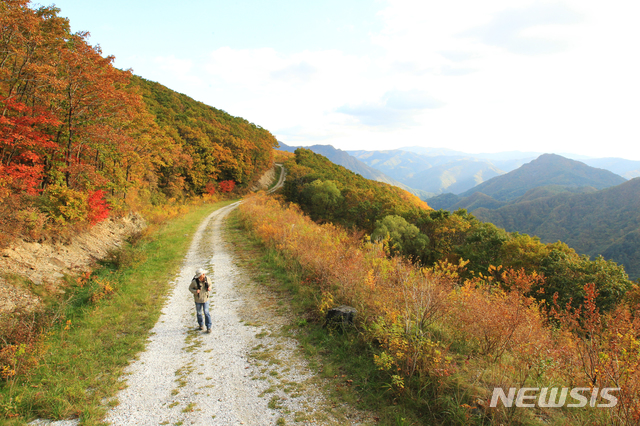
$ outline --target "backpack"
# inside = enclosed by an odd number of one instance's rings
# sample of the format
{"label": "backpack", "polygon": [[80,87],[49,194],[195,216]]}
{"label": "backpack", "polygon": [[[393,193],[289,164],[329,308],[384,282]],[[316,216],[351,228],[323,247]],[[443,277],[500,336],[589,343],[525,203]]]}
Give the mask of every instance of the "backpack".
{"label": "backpack", "polygon": [[[204,281],[205,285],[205,289],[208,293],[210,290],[209,280],[208,276],[205,276],[205,280]],[[202,289],[202,285],[199,279],[198,278],[194,278],[194,279],[196,282],[196,288],[197,290],[201,290]]]}

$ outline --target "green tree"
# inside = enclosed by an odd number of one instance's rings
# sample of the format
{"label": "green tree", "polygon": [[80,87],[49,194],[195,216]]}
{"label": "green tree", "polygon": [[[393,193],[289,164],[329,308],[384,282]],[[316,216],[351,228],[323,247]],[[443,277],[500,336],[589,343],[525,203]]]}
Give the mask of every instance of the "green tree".
{"label": "green tree", "polygon": [[312,218],[317,219],[321,218],[330,219],[333,217],[336,210],[342,202],[344,198],[342,197],[341,192],[333,181],[325,181],[318,179],[304,186],[303,193],[303,198],[308,206],[311,208]]}
{"label": "green tree", "polygon": [[390,254],[398,254],[410,257],[413,261],[419,261],[423,262],[426,258],[429,242],[428,237],[420,232],[416,226],[407,222],[403,217],[396,215],[388,215],[381,220],[377,221],[375,230],[371,235],[371,239],[375,241],[388,241]]}
{"label": "green tree", "polygon": [[597,306],[603,311],[611,310],[616,304],[622,300],[627,291],[631,290],[632,284],[622,266],[606,260],[601,255],[592,261],[585,255],[581,256],[573,251],[562,250],[557,248],[552,250],[542,262],[540,270],[545,276],[545,284],[540,288],[532,288],[532,295],[544,301],[551,306],[553,302],[554,294],[558,294],[557,302],[562,308],[568,303],[576,308],[582,304],[586,295],[583,287],[587,284],[594,284],[598,295],[596,299]]}
{"label": "green tree", "polygon": [[429,257],[425,264],[433,264],[441,260],[445,260],[456,264],[460,256],[458,253],[459,247],[464,244],[468,231],[477,220],[464,209],[460,209],[453,213],[442,210],[421,211],[418,219],[414,222],[421,232],[427,236],[430,242],[429,249],[425,256]]}
{"label": "green tree", "polygon": [[502,264],[502,259],[501,257],[503,244],[508,240],[508,235],[506,231],[490,223],[477,222],[467,233],[464,243],[458,247],[456,251],[461,258],[469,261],[467,269],[476,273],[488,274],[489,265],[497,266]]}
{"label": "green tree", "polygon": [[[500,256],[502,266],[506,269],[518,270],[522,268],[528,273],[530,273],[538,270],[543,259],[548,255],[550,251],[555,245],[548,245],[541,243],[539,238],[515,232],[509,234],[509,239],[502,244]],[[570,248],[566,247],[567,251]]]}

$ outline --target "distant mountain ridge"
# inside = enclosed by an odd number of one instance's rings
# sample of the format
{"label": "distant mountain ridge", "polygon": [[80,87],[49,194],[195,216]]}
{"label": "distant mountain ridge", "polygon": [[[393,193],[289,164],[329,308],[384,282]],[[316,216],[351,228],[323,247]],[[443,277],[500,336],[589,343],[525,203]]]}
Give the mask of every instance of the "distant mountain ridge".
{"label": "distant mountain ridge", "polygon": [[508,172],[515,169],[528,162],[538,157],[544,153],[540,152],[534,152],[512,151],[493,153],[479,153],[475,154],[439,148],[429,148],[412,146],[408,147],[399,148],[400,150],[412,152],[428,157],[437,156],[459,158],[467,158],[480,160],[489,162],[498,168]]}
{"label": "distant mountain ridge", "polygon": [[[412,146],[393,150],[371,151],[357,150],[347,152],[359,160],[410,187],[427,191],[434,196],[446,193],[461,194],[492,178],[512,171],[538,158],[544,153],[514,151],[506,152],[471,154],[444,148],[429,148]],[[593,167],[606,169],[627,179],[640,176],[640,162],[618,158],[588,159],[573,155],[562,155],[562,157],[576,160]]]}
{"label": "distant mountain ridge", "polygon": [[629,181],[607,170],[591,167],[583,163],[552,154],[545,154],[513,171],[491,179],[460,195],[444,194],[427,200],[432,208],[453,211],[464,208],[482,221],[489,222],[510,232],[516,231],[539,237],[543,243],[562,241],[579,252],[593,257],[599,255],[624,265],[626,271],[632,277],[640,277],[640,177]]}
{"label": "distant mountain ridge", "polygon": [[471,212],[480,220],[492,223],[509,231],[516,231],[537,236],[545,243],[563,241],[578,252],[593,256],[601,255],[623,265],[632,279],[640,278],[640,178],[635,178],[622,184],[589,193],[575,194],[564,193],[506,205],[496,209],[482,208],[475,209]]}
{"label": "distant mountain ridge", "polygon": [[[542,153],[516,151],[472,154],[445,148],[433,148],[410,146],[389,150],[353,150],[345,151],[337,149],[330,145],[315,145],[308,148],[313,150],[365,177],[398,186],[415,194],[424,199],[447,193],[461,194],[497,176],[510,172],[538,158]],[[627,179],[640,176],[640,162],[618,158],[586,158],[572,155],[562,157],[577,159],[587,165],[608,170]],[[297,148],[283,144],[291,152]]]}
{"label": "distant mountain ridge", "polygon": [[470,158],[461,158],[455,161],[438,165],[423,171],[410,178],[405,181],[407,185],[434,193],[439,193],[446,189],[447,192],[458,193],[463,192],[480,184],[492,178],[502,175],[505,172],[486,161]]}
{"label": "distant mountain ridge", "polygon": [[[624,183],[626,179],[607,170],[594,168],[578,161],[572,160],[553,154],[545,154],[511,172],[490,179],[459,195],[451,194],[446,194],[428,199],[433,208],[453,211],[462,208],[466,209],[471,212],[478,208],[486,208],[493,209],[501,207],[509,203],[551,196],[561,193],[587,193]],[[479,198],[478,193],[484,195]]]}
{"label": "distant mountain ridge", "polygon": [[632,179],[636,177],[640,177],[640,161],[636,161],[617,158],[598,158],[594,159],[586,159],[582,161],[589,166],[609,170],[627,179]]}
{"label": "distant mountain ridge", "polygon": [[[330,145],[312,145],[314,146],[303,147],[327,158],[335,164],[340,165],[368,179],[390,184],[401,188],[423,199],[428,198],[431,194],[425,192],[408,186],[396,180],[379,170],[369,166],[341,149],[337,149]],[[294,146],[290,146],[283,143],[279,142],[281,150],[290,152],[294,152],[298,147]]]}
{"label": "distant mountain ridge", "polygon": [[519,168],[504,175],[490,179],[461,194],[462,198],[477,192],[481,192],[499,201],[511,201],[524,195],[527,191],[541,186],[556,185],[569,188],[592,187],[596,189],[602,189],[623,183],[627,180],[609,171],[588,166],[584,163],[553,154],[543,154],[535,160],[524,165]]}
{"label": "distant mountain ridge", "polygon": [[382,171],[387,175],[410,187],[425,191],[432,196],[447,192],[460,193],[473,187],[487,179],[504,173],[504,171],[485,159],[474,158],[459,152],[438,150],[432,151],[433,155],[426,155],[416,152],[401,150],[389,150],[385,151],[347,151],[353,156],[367,165]]}

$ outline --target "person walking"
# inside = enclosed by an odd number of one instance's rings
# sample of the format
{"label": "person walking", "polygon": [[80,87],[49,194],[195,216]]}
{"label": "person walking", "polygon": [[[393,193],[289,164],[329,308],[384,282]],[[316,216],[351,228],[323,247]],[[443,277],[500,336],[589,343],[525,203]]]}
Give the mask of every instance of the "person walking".
{"label": "person walking", "polygon": [[[211,284],[209,279],[206,275],[208,272],[201,268],[197,270],[197,271],[189,287],[190,292],[193,294],[196,307],[196,313],[198,325],[198,329],[204,331],[206,326],[207,333],[211,333],[211,328],[212,324],[209,309],[209,293],[211,289]],[[203,322],[203,312],[204,314],[204,325]]]}

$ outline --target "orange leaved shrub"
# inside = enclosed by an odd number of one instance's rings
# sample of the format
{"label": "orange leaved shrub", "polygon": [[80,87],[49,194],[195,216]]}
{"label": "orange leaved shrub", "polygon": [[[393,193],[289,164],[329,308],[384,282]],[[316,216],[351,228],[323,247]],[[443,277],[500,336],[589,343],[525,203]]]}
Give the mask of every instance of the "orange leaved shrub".
{"label": "orange leaved shrub", "polygon": [[[303,214],[295,204],[285,204],[263,193],[246,199],[240,207],[241,217],[247,227],[267,245],[300,264],[315,279],[305,281],[303,285],[316,285],[316,313],[322,316],[333,305],[346,304],[357,308],[359,326],[377,351],[372,360],[378,368],[389,373],[390,387],[401,393],[416,380],[423,390],[426,383],[440,383],[455,374],[476,391],[474,400],[496,424],[513,422],[513,411],[502,406],[489,410],[486,401],[495,387],[619,387],[617,406],[596,412],[590,424],[630,425],[640,423],[640,314],[624,304],[602,316],[595,306],[596,291],[593,285],[584,286],[587,296],[581,308],[540,305],[530,294],[532,288],[540,287],[545,278],[541,275],[518,270],[489,267],[489,275],[463,280],[460,276],[466,262],[455,265],[444,262],[425,268],[400,257],[389,255],[383,243],[376,243],[331,224],[317,224]],[[588,409],[579,415],[590,416]],[[450,349],[455,342],[457,351]]]}

